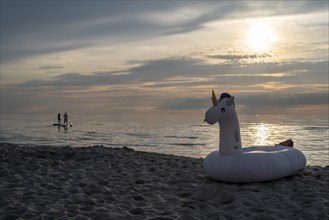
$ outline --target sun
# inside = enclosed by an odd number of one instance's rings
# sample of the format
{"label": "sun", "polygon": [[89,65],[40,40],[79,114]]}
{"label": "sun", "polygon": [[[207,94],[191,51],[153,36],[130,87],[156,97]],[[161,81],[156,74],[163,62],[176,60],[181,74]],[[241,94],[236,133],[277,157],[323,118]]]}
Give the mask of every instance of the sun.
{"label": "sun", "polygon": [[270,26],[264,23],[260,22],[255,22],[257,23],[253,23],[249,31],[248,30],[247,41],[248,43],[251,48],[259,52],[264,52],[268,50],[277,39],[276,35],[275,34]]}

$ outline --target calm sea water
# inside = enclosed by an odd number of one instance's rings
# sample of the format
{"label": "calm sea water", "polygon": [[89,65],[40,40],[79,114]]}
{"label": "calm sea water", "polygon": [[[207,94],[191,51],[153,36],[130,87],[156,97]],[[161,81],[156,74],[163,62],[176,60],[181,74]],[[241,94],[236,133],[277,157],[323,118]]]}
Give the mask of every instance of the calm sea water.
{"label": "calm sea water", "polygon": [[[1,114],[1,123],[0,142],[5,143],[12,143],[24,145],[47,145],[56,146],[69,145],[73,147],[83,146],[102,145],[110,147],[120,147],[125,146],[138,150],[195,157],[204,157],[210,152],[218,148],[219,136],[219,126],[215,125],[211,126],[203,123],[203,115],[197,116],[169,116],[125,117],[102,115],[84,115],[74,116],[70,115],[70,121],[73,126],[67,129],[57,127],[52,125],[57,120],[55,115],[5,115]],[[329,131],[328,120],[327,116],[307,117],[281,116],[259,116],[243,115],[239,117],[241,127],[242,143],[244,147],[248,146],[263,145],[272,145],[291,138],[295,142],[295,147],[303,151],[308,161],[308,165],[314,165],[325,166],[329,165]]]}

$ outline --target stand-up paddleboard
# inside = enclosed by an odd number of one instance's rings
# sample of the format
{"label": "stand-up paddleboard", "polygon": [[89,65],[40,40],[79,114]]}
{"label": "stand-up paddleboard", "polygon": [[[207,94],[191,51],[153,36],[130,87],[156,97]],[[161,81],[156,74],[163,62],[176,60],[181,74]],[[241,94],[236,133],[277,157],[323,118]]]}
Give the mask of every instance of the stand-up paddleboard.
{"label": "stand-up paddleboard", "polygon": [[[64,127],[64,128],[68,128],[68,125],[64,124],[62,124],[54,123],[53,126]],[[72,127],[72,126],[71,125],[71,127]]]}

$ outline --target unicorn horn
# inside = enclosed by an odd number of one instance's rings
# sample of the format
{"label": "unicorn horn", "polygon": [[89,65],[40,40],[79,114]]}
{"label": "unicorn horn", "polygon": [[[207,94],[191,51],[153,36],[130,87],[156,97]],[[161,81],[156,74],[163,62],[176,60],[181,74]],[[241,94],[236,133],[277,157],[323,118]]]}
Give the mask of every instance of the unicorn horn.
{"label": "unicorn horn", "polygon": [[212,98],[211,99],[213,103],[213,106],[218,106],[218,101],[215,94],[213,90],[212,91]]}

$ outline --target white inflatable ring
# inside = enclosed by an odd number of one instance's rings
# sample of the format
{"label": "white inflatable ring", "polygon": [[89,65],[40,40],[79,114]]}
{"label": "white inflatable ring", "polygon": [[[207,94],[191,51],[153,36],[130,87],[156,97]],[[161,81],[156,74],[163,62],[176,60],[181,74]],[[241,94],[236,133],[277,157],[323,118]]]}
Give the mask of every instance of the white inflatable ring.
{"label": "white inflatable ring", "polygon": [[242,153],[226,155],[220,154],[218,150],[212,152],[205,158],[204,163],[205,172],[210,177],[219,181],[235,183],[264,182],[292,175],[304,168],[306,164],[306,159],[303,153],[297,149],[290,147],[280,146],[256,147],[248,147],[244,148]]}

